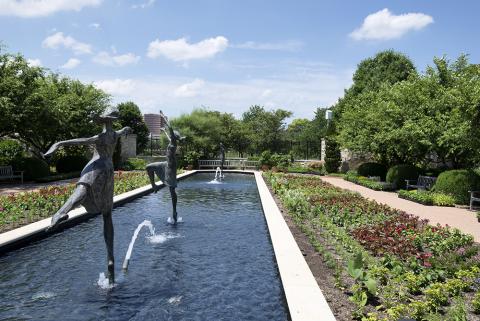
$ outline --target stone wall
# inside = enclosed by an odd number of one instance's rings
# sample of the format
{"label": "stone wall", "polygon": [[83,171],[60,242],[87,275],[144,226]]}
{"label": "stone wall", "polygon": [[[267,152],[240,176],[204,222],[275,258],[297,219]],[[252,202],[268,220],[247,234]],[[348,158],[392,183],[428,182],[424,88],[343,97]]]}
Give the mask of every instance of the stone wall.
{"label": "stone wall", "polygon": [[133,134],[131,134],[126,136],[122,135],[120,138],[121,148],[121,161],[124,162],[129,158],[136,157],[137,153],[136,152],[136,147],[137,135]]}

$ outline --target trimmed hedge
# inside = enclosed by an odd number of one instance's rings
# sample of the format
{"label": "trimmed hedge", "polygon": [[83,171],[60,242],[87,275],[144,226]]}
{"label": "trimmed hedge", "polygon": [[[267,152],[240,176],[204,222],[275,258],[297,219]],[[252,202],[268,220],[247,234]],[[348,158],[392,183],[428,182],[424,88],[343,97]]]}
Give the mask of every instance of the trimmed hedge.
{"label": "trimmed hedge", "polygon": [[24,171],[24,180],[34,180],[38,178],[48,176],[50,173],[49,165],[44,161],[40,159],[33,157],[25,157],[19,159],[14,165],[14,169],[17,171]]}
{"label": "trimmed hedge", "polygon": [[400,165],[396,165],[391,167],[388,171],[386,177],[386,181],[392,184],[397,189],[406,189],[406,184],[405,180],[417,180],[420,173],[420,170],[416,167],[412,165],[406,164],[402,164]]}
{"label": "trimmed hedge", "polygon": [[470,200],[469,190],[476,190],[480,189],[480,179],[479,175],[472,170],[450,170],[442,173],[438,177],[434,187],[435,191],[451,195],[455,198],[457,203],[462,204],[468,204]]}
{"label": "trimmed hedge", "polygon": [[382,181],[384,181],[386,177],[387,171],[388,170],[386,166],[382,164],[373,162],[366,162],[368,163],[363,163],[357,168],[358,175],[366,177],[373,176],[378,176],[380,177]]}
{"label": "trimmed hedge", "polygon": [[77,172],[82,170],[88,162],[88,160],[86,157],[78,155],[68,155],[58,159],[55,164],[57,173],[61,173],[61,174],[73,172]]}
{"label": "trimmed hedge", "polygon": [[454,206],[456,201],[454,197],[448,194],[441,193],[429,191],[425,191],[411,190],[410,191],[404,190],[400,190],[397,197],[409,200],[425,205],[448,206]]}
{"label": "trimmed hedge", "polygon": [[122,169],[125,170],[129,171],[134,170],[145,170],[147,163],[145,160],[138,158],[130,158],[122,165]]}

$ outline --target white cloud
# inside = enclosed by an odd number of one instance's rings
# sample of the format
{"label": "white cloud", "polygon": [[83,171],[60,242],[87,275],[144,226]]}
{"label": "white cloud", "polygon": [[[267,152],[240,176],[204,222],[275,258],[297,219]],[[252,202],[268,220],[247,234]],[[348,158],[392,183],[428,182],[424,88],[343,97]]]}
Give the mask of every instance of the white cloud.
{"label": "white cloud", "polygon": [[72,69],[78,66],[81,62],[79,59],[74,58],[70,58],[65,64],[60,67],[60,68],[65,69]]}
{"label": "white cloud", "polygon": [[88,54],[92,53],[92,48],[90,44],[83,43],[76,40],[70,36],[65,36],[62,32],[58,32],[44,39],[42,43],[42,47],[53,49],[57,49],[61,47],[72,50],[76,55],[84,54]]}
{"label": "white cloud", "polygon": [[100,29],[101,25],[98,23],[93,23],[89,24],[89,26],[90,27],[97,30]]}
{"label": "white cloud", "polygon": [[216,82],[192,78],[148,78],[106,79],[94,82],[96,86],[113,95],[114,103],[130,100],[138,104],[143,113],[156,112],[161,109],[173,117],[190,112],[194,107],[208,106],[216,110],[232,113],[238,117],[252,105],[256,104],[263,105],[267,108],[282,108],[293,111],[296,117],[313,118],[316,107],[323,107],[330,106],[342,96],[345,88],[351,85],[352,70],[337,71],[339,70],[316,72],[309,74],[296,74],[274,79],[270,78],[258,78],[240,81],[222,81]]}
{"label": "white cloud", "polygon": [[369,15],[365,18],[361,27],[350,33],[350,37],[356,40],[386,40],[399,38],[410,31],[422,29],[434,21],[431,16],[421,13],[410,13],[398,15],[393,15],[388,9],[384,9]]}
{"label": "white cloud", "polygon": [[119,55],[111,55],[107,52],[103,51],[99,53],[93,58],[94,62],[102,65],[109,66],[123,66],[131,64],[136,64],[140,60],[140,56],[137,56],[132,53],[130,53]]}
{"label": "white cloud", "polygon": [[149,0],[143,3],[137,4],[130,6],[134,9],[144,9],[153,5],[156,1],[157,0]]}
{"label": "white cloud", "polygon": [[104,80],[94,82],[94,84],[97,88],[101,89],[110,94],[118,96],[126,96],[131,94],[135,92],[136,83],[131,79],[120,79],[116,78],[118,79]]}
{"label": "white cloud", "polygon": [[41,60],[39,59],[27,59],[27,62],[30,66],[35,67],[41,67],[42,65]]}
{"label": "white cloud", "polygon": [[198,95],[201,88],[204,87],[205,83],[203,80],[199,79],[195,79],[194,81],[184,84],[180,86],[175,90],[174,95],[177,97],[193,97]]}
{"label": "white cloud", "polygon": [[235,48],[246,49],[259,50],[282,51],[297,51],[301,49],[304,45],[304,43],[300,41],[293,40],[291,41],[282,42],[274,43],[260,43],[252,41],[248,41],[244,43],[235,45],[231,46]]}
{"label": "white cloud", "polygon": [[197,43],[189,44],[185,38],[181,38],[176,40],[164,40],[166,41],[155,40],[150,43],[148,49],[147,56],[151,58],[155,58],[162,56],[174,61],[187,61],[197,59],[203,59],[212,57],[226,49],[228,45],[228,39],[222,36],[218,36],[216,37],[203,40]]}
{"label": "white cloud", "polygon": [[0,0],[0,15],[5,15],[23,17],[27,18],[45,16],[61,11],[79,11],[85,7],[94,7],[101,4],[102,0]]}

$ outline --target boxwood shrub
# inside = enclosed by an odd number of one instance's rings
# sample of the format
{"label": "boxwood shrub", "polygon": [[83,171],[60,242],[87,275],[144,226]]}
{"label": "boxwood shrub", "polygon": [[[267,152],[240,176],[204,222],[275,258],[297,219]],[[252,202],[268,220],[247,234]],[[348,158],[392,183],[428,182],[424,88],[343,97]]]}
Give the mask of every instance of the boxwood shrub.
{"label": "boxwood shrub", "polygon": [[24,179],[29,180],[33,180],[41,177],[48,176],[50,173],[49,165],[44,161],[38,158],[32,157],[23,157],[18,160],[14,165],[14,170],[19,171],[24,171]]}
{"label": "boxwood shrub", "polygon": [[388,171],[386,177],[386,181],[394,185],[396,189],[406,189],[406,184],[405,180],[414,180],[418,179],[420,171],[417,167],[407,164],[402,164],[400,165],[396,165],[391,167]]}
{"label": "boxwood shrub", "polygon": [[88,162],[88,160],[86,157],[78,155],[68,155],[62,157],[57,160],[55,165],[57,173],[62,173],[60,174],[67,173],[81,171],[85,166]]}
{"label": "boxwood shrub", "polygon": [[480,190],[480,179],[479,175],[472,170],[463,170],[451,170],[441,173],[437,179],[434,189],[435,191],[451,195],[455,197],[457,203],[462,204],[468,204],[470,200],[469,190]]}
{"label": "boxwood shrub", "polygon": [[385,180],[387,171],[387,167],[385,165],[378,163],[372,162],[368,162],[360,165],[357,170],[358,174],[361,176],[367,177],[372,176],[379,176],[383,182]]}

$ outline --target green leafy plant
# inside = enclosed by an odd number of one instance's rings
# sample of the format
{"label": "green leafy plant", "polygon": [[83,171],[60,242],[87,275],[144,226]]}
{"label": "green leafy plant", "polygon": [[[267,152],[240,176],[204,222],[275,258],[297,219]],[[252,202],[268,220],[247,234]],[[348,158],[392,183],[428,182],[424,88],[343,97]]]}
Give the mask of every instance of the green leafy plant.
{"label": "green leafy plant", "polygon": [[416,180],[419,175],[419,169],[413,165],[405,164],[397,165],[391,167],[388,171],[386,177],[386,181],[394,185],[398,189],[403,189],[407,186],[405,180]]}
{"label": "green leafy plant", "polygon": [[446,194],[452,195],[456,200],[460,204],[468,204],[470,200],[470,195],[469,190],[477,190],[480,186],[480,178],[474,171],[470,170],[449,170],[451,171],[446,171],[440,174],[435,184],[434,189],[436,192],[440,192]]}
{"label": "green leafy plant", "polygon": [[126,171],[135,170],[145,170],[147,163],[144,159],[138,158],[129,158],[122,166],[123,170],[128,170]]}
{"label": "green leafy plant", "polygon": [[378,163],[370,162],[366,162],[368,163],[363,163],[358,167],[357,171],[359,176],[369,177],[372,176],[377,176],[381,178],[381,180],[385,180],[387,169],[385,165]]}
{"label": "green leafy plant", "polygon": [[480,314],[480,291],[476,293],[472,301],[472,307],[474,311],[476,314]]}
{"label": "green leafy plant", "polygon": [[[365,295],[370,294],[371,296],[375,296],[377,292],[377,281],[373,278],[369,274],[364,267],[364,263],[363,256],[362,252],[358,252],[354,259],[349,261],[348,264],[347,270],[350,276],[354,278],[356,282],[360,287],[360,291],[364,291]],[[359,295],[362,297],[362,303],[363,301],[363,295]],[[366,298],[365,301],[366,304]]]}

